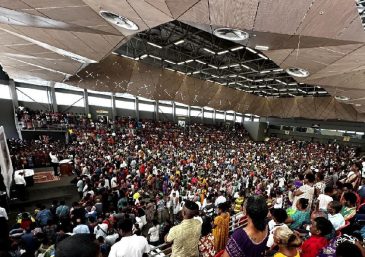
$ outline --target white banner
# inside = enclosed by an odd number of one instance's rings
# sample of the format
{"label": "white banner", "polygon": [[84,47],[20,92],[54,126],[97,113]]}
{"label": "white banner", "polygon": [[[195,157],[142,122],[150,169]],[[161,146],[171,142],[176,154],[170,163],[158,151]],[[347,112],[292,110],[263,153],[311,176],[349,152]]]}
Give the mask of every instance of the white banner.
{"label": "white banner", "polygon": [[5,185],[8,196],[10,196],[10,189],[12,182],[13,176],[13,168],[7,143],[6,138],[5,132],[3,126],[1,126],[0,129],[0,159],[1,175],[3,176],[3,180]]}

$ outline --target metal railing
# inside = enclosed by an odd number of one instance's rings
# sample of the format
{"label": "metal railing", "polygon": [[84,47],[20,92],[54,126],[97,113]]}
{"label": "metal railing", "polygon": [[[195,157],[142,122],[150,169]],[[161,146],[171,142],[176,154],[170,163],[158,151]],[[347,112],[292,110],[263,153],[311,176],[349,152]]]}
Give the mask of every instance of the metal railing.
{"label": "metal railing", "polygon": [[[172,250],[172,244],[166,243],[161,244],[155,247],[152,247],[149,253],[149,257],[164,257],[171,256]],[[243,219],[245,215],[244,214],[243,212],[240,212],[236,214],[232,216],[231,215],[229,226],[229,233],[231,234],[236,229],[244,226],[247,221],[247,219]]]}

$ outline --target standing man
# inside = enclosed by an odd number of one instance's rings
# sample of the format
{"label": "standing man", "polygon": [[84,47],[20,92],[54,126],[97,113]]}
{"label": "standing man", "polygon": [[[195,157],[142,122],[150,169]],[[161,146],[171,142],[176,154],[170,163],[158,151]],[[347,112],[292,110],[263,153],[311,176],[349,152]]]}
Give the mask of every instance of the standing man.
{"label": "standing man", "polygon": [[148,242],[146,238],[142,236],[138,236],[132,233],[133,221],[129,219],[125,219],[120,222],[118,226],[119,228],[119,232],[121,236],[121,240],[113,245],[108,256],[109,257],[146,257],[150,249]]}
{"label": "standing man", "polygon": [[57,155],[55,154],[51,151],[49,154],[49,155],[51,159],[51,163],[53,167],[54,171],[54,176],[59,176],[58,171],[59,161]]}
{"label": "standing man", "polygon": [[25,200],[26,190],[26,182],[24,176],[24,172],[22,171],[18,171],[20,172],[16,172],[14,176],[14,181],[18,198],[23,201]]}
{"label": "standing man", "polygon": [[201,233],[201,227],[202,225],[200,221],[193,218],[199,213],[199,208],[197,204],[191,201],[186,201],[182,211],[183,220],[180,224],[175,226],[170,229],[169,233],[165,236],[165,241],[169,243],[173,243],[172,249],[172,253],[171,257],[198,257],[199,255],[198,244],[200,239]]}

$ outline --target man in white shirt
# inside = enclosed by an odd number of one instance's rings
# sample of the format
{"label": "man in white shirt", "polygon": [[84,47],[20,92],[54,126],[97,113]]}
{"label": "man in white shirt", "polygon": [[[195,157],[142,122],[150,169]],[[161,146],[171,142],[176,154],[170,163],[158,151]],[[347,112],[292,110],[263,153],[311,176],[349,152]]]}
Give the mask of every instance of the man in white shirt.
{"label": "man in white shirt", "polygon": [[119,231],[122,237],[121,240],[113,245],[108,256],[109,257],[142,257],[149,256],[146,254],[150,251],[150,247],[145,237],[141,236],[134,235],[132,232],[133,224],[132,220],[128,219],[124,219],[119,225]]}
{"label": "man in white shirt", "polygon": [[0,218],[2,218],[2,217],[6,220],[8,220],[8,216],[5,208],[0,207]]}
{"label": "man in white shirt", "polygon": [[342,208],[342,206],[340,202],[336,201],[333,201],[328,204],[327,209],[329,214],[328,215],[328,219],[332,224],[335,230],[337,230],[346,224],[344,218],[340,212]]}
{"label": "man in white shirt", "polygon": [[328,187],[327,185],[324,190],[324,194],[319,194],[318,199],[318,209],[326,211],[327,209],[328,204],[333,201],[333,199],[330,195],[334,192],[333,191],[332,187]]}
{"label": "man in white shirt", "polygon": [[26,182],[24,178],[24,172],[22,171],[18,171],[20,172],[16,172],[14,176],[14,181],[16,189],[17,194],[19,199],[21,200],[25,200],[26,190]]}
{"label": "man in white shirt", "polygon": [[222,191],[220,191],[220,194],[215,201],[215,206],[217,206],[221,203],[222,203],[226,202],[226,198],[224,196],[224,192]]}
{"label": "man in white shirt", "polygon": [[57,155],[52,152],[49,153],[49,154],[51,161],[52,167],[53,165],[54,172],[54,176],[59,176],[58,171],[59,161]]}

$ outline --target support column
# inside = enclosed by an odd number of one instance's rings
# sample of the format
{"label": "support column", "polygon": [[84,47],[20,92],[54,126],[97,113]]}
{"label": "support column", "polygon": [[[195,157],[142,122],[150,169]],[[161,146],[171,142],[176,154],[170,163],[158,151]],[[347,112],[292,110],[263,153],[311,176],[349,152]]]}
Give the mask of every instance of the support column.
{"label": "support column", "polygon": [[190,125],[191,121],[191,108],[189,104],[188,108],[187,112],[188,110],[188,116],[187,114],[188,117],[188,121]]}
{"label": "support column", "polygon": [[88,116],[90,112],[88,98],[88,93],[87,89],[84,89],[84,104],[85,114]]}
{"label": "support column", "polygon": [[16,89],[15,81],[13,80],[9,80],[8,86],[9,86],[10,95],[12,100],[13,105],[14,119],[15,126],[20,140],[22,138],[21,128],[18,121],[18,116],[17,118],[16,112],[19,106],[19,104]]}
{"label": "support column", "polygon": [[58,105],[56,100],[55,87],[55,82],[50,82],[48,83],[50,90],[50,97],[51,103],[50,103],[52,107],[53,111],[54,112],[58,112]]}
{"label": "support column", "polygon": [[115,120],[117,115],[116,104],[116,96],[114,92],[113,92],[111,96],[111,100],[112,112],[112,119]]}
{"label": "support column", "polygon": [[139,121],[139,100],[137,96],[135,98],[135,110],[136,120]]}
{"label": "support column", "polygon": [[16,89],[15,82],[14,80],[9,80],[9,87],[10,93],[12,100],[14,108],[15,109],[17,109],[19,105],[18,100]]}
{"label": "support column", "polygon": [[224,123],[226,123],[226,119],[227,113],[228,112],[224,111]]}
{"label": "support column", "polygon": [[235,125],[236,122],[236,112],[233,113],[233,119]]}
{"label": "support column", "polygon": [[176,122],[176,105],[174,101],[172,101],[172,108],[173,122]]}
{"label": "support column", "polygon": [[154,105],[155,109],[154,108],[155,115],[155,121],[159,121],[159,100],[156,100],[155,103],[155,107]]}
{"label": "support column", "polygon": [[204,107],[202,107],[201,110],[201,116],[202,114],[201,118],[201,122],[204,123]]}
{"label": "support column", "polygon": [[216,111],[214,108],[213,113],[213,124],[216,124]]}

